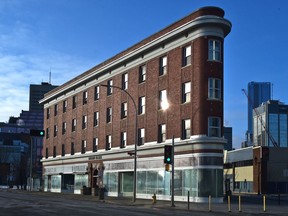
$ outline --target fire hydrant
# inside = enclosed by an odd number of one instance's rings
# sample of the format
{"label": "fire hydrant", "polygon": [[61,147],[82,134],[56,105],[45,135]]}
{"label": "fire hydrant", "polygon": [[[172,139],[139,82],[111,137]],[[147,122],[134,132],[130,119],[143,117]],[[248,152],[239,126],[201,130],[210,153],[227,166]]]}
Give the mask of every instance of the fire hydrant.
{"label": "fire hydrant", "polygon": [[152,197],[152,204],[156,204],[156,194],[154,192],[154,195]]}

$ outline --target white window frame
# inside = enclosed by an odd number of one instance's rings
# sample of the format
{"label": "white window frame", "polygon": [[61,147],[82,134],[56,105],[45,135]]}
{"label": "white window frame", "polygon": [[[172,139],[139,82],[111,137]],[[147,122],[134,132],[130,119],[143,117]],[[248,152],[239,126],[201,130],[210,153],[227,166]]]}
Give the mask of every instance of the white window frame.
{"label": "white window frame", "polygon": [[[221,118],[219,117],[215,117],[211,116],[213,117],[208,117],[208,136],[213,137],[220,137],[221,135]],[[216,122],[213,121],[216,120],[217,125],[212,125]],[[214,130],[216,130],[216,135],[214,135]]]}
{"label": "white window frame", "polygon": [[121,132],[121,148],[125,148],[127,145],[127,132]]}
{"label": "white window frame", "polygon": [[96,87],[95,85],[94,92],[95,90],[94,95],[94,100],[99,100],[100,96],[100,87],[98,84]]}
{"label": "white window frame", "polygon": [[142,83],[146,81],[146,73],[147,71],[146,72],[146,68],[147,70],[146,65],[143,65],[139,67],[139,83]]}
{"label": "white window frame", "polygon": [[211,61],[217,61],[221,62],[222,61],[221,52],[222,46],[221,41],[212,39],[211,38],[208,42],[208,60]]}
{"label": "white window frame", "polygon": [[123,90],[127,90],[128,88],[128,73],[126,73],[122,75],[122,88]]}
{"label": "white window frame", "polygon": [[191,101],[191,82],[185,82],[187,83],[183,83],[182,86],[182,103],[187,103]]}
{"label": "white window frame", "polygon": [[141,115],[146,113],[145,112],[146,107],[145,109],[146,103],[146,101],[145,96],[143,96],[139,98],[139,105],[138,109],[139,113],[137,114]]}
{"label": "white window frame", "polygon": [[99,124],[99,112],[97,111],[95,112],[94,113],[94,122],[93,123],[94,127],[97,127]]}
{"label": "white window frame", "polygon": [[221,100],[222,98],[222,84],[221,79],[215,78],[209,78],[208,81],[208,98],[210,99],[217,100]]}
{"label": "white window frame", "polygon": [[188,65],[191,65],[191,60],[192,62],[191,57],[192,53],[192,49],[191,45],[184,47],[183,50],[183,61],[182,59],[183,63],[182,63],[183,65],[182,66],[184,67]]}
{"label": "white window frame", "polygon": [[189,119],[183,119],[182,122],[182,135],[183,133],[182,138],[185,139],[189,139],[191,136],[191,120]]}
{"label": "white window frame", "polygon": [[167,73],[167,56],[164,56],[160,58],[160,69],[159,74],[160,76],[168,74]]}

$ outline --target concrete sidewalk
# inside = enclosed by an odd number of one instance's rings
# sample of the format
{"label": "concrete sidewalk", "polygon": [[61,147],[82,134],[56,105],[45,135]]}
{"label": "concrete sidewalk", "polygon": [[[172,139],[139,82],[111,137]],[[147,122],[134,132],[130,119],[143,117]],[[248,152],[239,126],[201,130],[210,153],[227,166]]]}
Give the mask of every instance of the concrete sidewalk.
{"label": "concrete sidewalk", "polygon": [[239,197],[235,195],[231,197],[231,202],[230,207],[226,201],[219,204],[212,203],[209,208],[209,203],[195,203],[179,202],[175,202],[175,207],[172,207],[170,201],[157,200],[155,204],[152,203],[152,197],[151,200],[141,199],[137,199],[136,202],[132,202],[132,197],[109,197],[105,196],[104,200],[99,200],[99,197],[88,195],[68,194],[62,193],[40,192],[32,191],[32,192],[21,190],[10,190],[11,193],[30,193],[39,195],[44,196],[54,196],[61,197],[64,199],[76,199],[89,201],[96,202],[100,202],[124,206],[129,206],[137,208],[157,208],[161,209],[163,208],[167,209],[183,211],[195,212],[207,212],[207,214],[214,215],[222,214],[237,215],[241,214],[244,215],[263,215],[261,214],[270,215],[288,215],[288,196],[282,197],[280,204],[280,206],[278,202],[277,196],[267,196],[265,210],[263,204],[263,197],[255,195],[245,195],[241,194],[241,204],[239,207]]}

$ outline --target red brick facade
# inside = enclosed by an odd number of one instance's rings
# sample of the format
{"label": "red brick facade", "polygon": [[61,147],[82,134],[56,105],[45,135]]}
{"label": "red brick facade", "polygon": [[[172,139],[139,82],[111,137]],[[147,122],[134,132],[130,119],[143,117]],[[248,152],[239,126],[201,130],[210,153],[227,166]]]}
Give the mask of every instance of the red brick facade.
{"label": "red brick facade", "polygon": [[[216,24],[222,35],[203,33],[203,37],[195,35],[195,31],[213,26],[210,22],[194,24],[196,18],[207,15],[224,16],[224,12],[220,8],[208,7],[200,9],[166,28],[91,69],[47,94],[42,101],[45,106],[45,121],[44,126],[49,135],[44,141],[43,156],[53,157],[53,150],[56,146],[56,155],[61,155],[63,144],[65,149],[65,154],[71,154],[71,142],[75,144],[75,153],[80,152],[82,140],[87,140],[86,152],[91,152],[93,148],[93,138],[98,137],[98,150],[105,149],[107,135],[112,135],[112,148],[120,147],[120,132],[127,132],[127,145],[135,145],[135,110],[131,99],[121,90],[114,88],[112,95],[107,96],[106,87],[100,86],[100,100],[94,100],[95,87],[105,83],[112,78],[114,86],[122,87],[122,74],[128,73],[128,91],[134,99],[138,108],[138,98],[145,95],[145,114],[137,115],[138,121],[138,128],[145,128],[145,143],[158,142],[158,124],[166,124],[166,136],[168,140],[174,136],[180,139],[182,132],[182,120],[191,119],[191,135],[208,135],[208,116],[220,117],[222,126],[223,124],[223,39],[230,31],[226,24]],[[208,81],[211,77],[221,79],[221,100],[208,100]],[[221,61],[208,61],[208,43],[210,39],[216,40],[221,43]],[[158,97],[159,91],[166,89],[170,107],[165,111],[158,109]],[[177,33],[171,38],[167,38],[161,42],[157,42],[148,49],[142,47],[188,24],[192,22],[192,27],[188,27],[182,32]],[[191,100],[187,103],[182,103],[182,84],[186,82],[191,82]],[[191,64],[183,67],[183,49],[187,46],[191,46]],[[159,76],[159,59],[163,56],[167,56],[167,74]],[[146,81],[139,84],[139,69],[140,65],[146,65]],[[128,103],[128,116],[121,120],[121,105],[124,101]],[[112,107],[112,123],[106,123],[106,112],[108,107]],[[94,112],[99,112],[99,125],[94,128]],[[82,130],[82,116],[87,116],[87,127]],[[88,91],[88,98],[87,103],[83,104],[83,91]],[[72,119],[76,119],[77,123],[76,130],[72,133]],[[76,96],[76,109],[72,108],[72,96]],[[68,102],[66,112],[63,112],[63,100]],[[175,40],[183,41],[177,45],[173,44],[174,48],[169,48]],[[62,124],[66,122],[66,132],[62,135]],[[55,104],[59,105],[57,115],[54,114]],[[143,49],[136,55],[130,54],[138,49]],[[57,124],[58,133],[54,137],[54,128]],[[50,117],[46,116],[50,108]],[[150,52],[155,56],[149,58]],[[126,60],[120,59],[130,55]],[[191,35],[191,39],[186,39]]]}

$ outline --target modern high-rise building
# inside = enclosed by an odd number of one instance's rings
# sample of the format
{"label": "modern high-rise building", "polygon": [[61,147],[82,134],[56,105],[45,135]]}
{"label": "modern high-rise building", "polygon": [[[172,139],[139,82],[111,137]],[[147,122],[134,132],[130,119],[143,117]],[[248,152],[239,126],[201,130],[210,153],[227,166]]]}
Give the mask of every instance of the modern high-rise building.
{"label": "modern high-rise building", "polygon": [[45,94],[50,91],[57,87],[57,86],[51,84],[47,82],[42,82],[41,85],[35,84],[30,84],[29,104],[29,111],[39,111],[43,112],[43,104],[39,104],[39,101],[44,98],[44,94]]}
{"label": "modern high-rise building", "polygon": [[253,114],[254,129],[253,140],[254,146],[261,146],[272,147],[276,146],[283,147],[288,147],[288,120],[287,122],[288,116],[288,106],[278,101],[274,100],[270,100],[264,103],[255,110]]}
{"label": "modern high-rise building", "polygon": [[262,104],[262,103],[267,101],[271,99],[271,83],[269,82],[249,82],[248,85],[248,126],[247,135],[246,133],[248,143],[252,144],[253,140],[252,141],[253,135],[253,109],[254,109]]}
{"label": "modern high-rise building", "polygon": [[224,138],[228,141],[227,142],[224,146],[224,150],[228,150],[228,151],[232,150],[233,146],[233,132],[232,127],[223,127],[223,134]]}
{"label": "modern high-rise building", "polygon": [[[45,132],[43,166],[44,191],[80,193],[89,189],[105,187],[108,196],[130,196],[149,199],[155,193],[158,199],[170,200],[173,191],[176,200],[185,200],[190,190],[190,201],[201,202],[208,201],[208,197],[212,196],[214,202],[223,202],[223,147],[227,140],[223,138],[223,77],[224,39],[231,31],[231,24],[224,16],[224,11],[216,7],[203,7],[111,58],[85,72],[46,94],[41,101],[44,106],[44,126]],[[174,175],[165,170],[164,157],[164,146],[175,144]],[[174,176],[174,190],[171,189],[172,176]]]}

